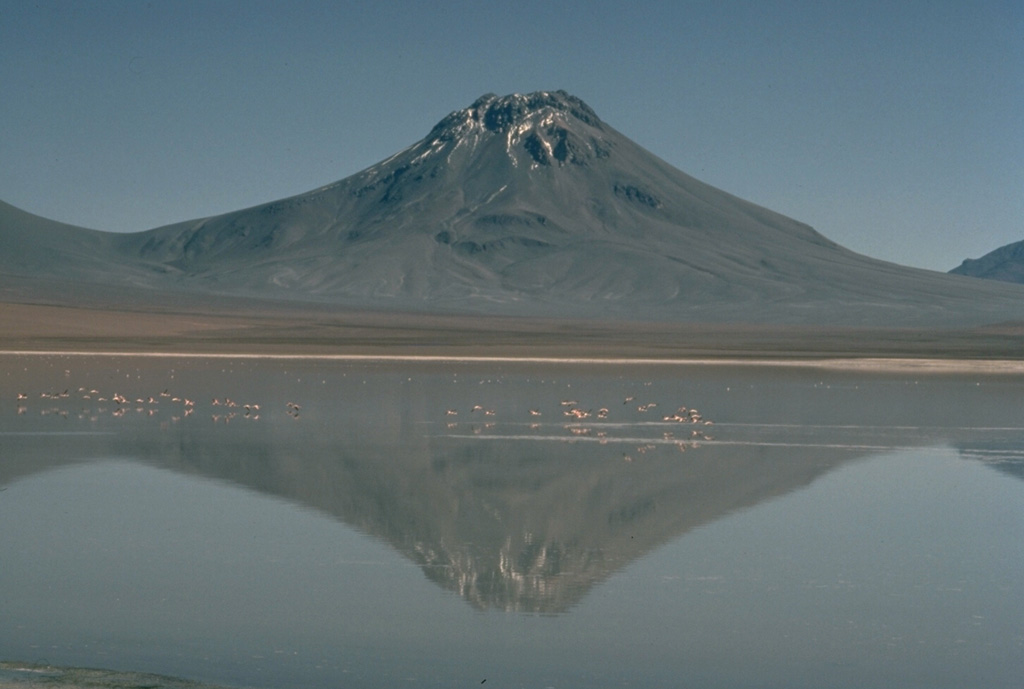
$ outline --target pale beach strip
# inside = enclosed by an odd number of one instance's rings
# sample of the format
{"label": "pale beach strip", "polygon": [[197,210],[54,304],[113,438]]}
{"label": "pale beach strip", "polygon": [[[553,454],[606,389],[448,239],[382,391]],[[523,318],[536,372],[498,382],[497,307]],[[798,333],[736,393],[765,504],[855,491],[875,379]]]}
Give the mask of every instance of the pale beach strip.
{"label": "pale beach strip", "polygon": [[872,372],[878,371],[934,373],[948,373],[1024,374],[1024,360],[1006,359],[977,359],[874,357],[824,357],[820,358],[752,357],[593,357],[453,355],[324,353],[268,353],[95,351],[43,350],[0,350],[0,356],[25,357],[41,357],[176,359],[303,361],[382,363],[501,364],[664,366],[710,366],[806,368]]}

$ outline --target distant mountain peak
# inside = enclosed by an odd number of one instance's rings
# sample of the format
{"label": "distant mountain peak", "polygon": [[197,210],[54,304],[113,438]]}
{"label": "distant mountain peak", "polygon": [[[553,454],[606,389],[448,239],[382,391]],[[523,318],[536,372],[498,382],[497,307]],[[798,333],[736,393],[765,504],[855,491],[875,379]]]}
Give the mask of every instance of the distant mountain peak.
{"label": "distant mountain peak", "polygon": [[965,259],[961,265],[948,272],[959,275],[1015,283],[1024,283],[1024,241],[1018,241],[998,248],[992,251],[978,259]]}
{"label": "distant mountain peak", "polygon": [[359,308],[574,318],[854,324],[976,323],[1024,319],[1024,292],[1017,286],[983,284],[883,263],[845,250],[806,225],[726,193],[683,173],[602,121],[586,103],[562,90],[500,96],[488,94],[443,118],[425,137],[373,166],[308,193],[213,217],[185,222],[132,235],[81,234],[76,228],[58,228],[0,204],[0,291],[23,290],[22,277],[113,286],[142,287],[342,304]]}

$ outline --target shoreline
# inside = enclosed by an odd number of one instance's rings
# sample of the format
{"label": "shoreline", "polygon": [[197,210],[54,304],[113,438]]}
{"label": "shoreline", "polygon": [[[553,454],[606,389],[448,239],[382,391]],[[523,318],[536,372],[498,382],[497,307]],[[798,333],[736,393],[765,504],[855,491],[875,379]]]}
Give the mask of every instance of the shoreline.
{"label": "shoreline", "polygon": [[0,689],[22,689],[34,687],[44,687],[48,689],[126,689],[130,687],[148,687],[152,689],[229,689],[227,685],[211,684],[179,677],[145,672],[88,667],[51,665],[43,663],[13,661],[0,659]]}
{"label": "shoreline", "polygon": [[1024,360],[1004,359],[968,359],[916,357],[729,357],[619,357],[519,356],[435,354],[273,353],[239,352],[138,351],[0,350],[0,357],[46,357],[245,360],[381,363],[494,364],[530,364],[584,366],[706,366],[767,367],[876,372],[892,372],[1024,374]]}

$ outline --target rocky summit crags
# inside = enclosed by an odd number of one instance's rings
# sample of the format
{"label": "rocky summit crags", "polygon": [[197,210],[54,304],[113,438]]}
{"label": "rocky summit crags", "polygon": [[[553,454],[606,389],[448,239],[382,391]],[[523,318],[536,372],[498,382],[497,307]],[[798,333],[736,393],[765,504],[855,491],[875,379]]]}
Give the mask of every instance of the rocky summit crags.
{"label": "rocky summit crags", "polygon": [[[518,167],[521,150],[526,152],[532,160],[531,165],[571,164],[584,165],[589,159],[606,157],[610,151],[601,144],[600,135],[603,125],[594,111],[581,100],[562,91],[499,97],[493,94],[483,96],[466,109],[454,112],[439,123],[426,138],[432,143],[464,140],[488,132],[506,137],[506,153]],[[574,125],[592,128],[591,136],[583,136],[573,130]]]}

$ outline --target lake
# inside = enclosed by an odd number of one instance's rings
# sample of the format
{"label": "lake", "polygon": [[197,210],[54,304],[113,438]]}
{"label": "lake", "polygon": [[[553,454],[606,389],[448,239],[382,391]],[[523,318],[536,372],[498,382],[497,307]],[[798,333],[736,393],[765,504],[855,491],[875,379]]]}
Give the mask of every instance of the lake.
{"label": "lake", "polygon": [[2,355],[0,359],[0,655],[0,680],[26,678],[28,664],[156,673],[215,684],[272,688],[416,686],[559,687],[1017,687],[1024,676],[1024,375],[977,372],[882,371],[765,365],[342,361],[277,359]]}

